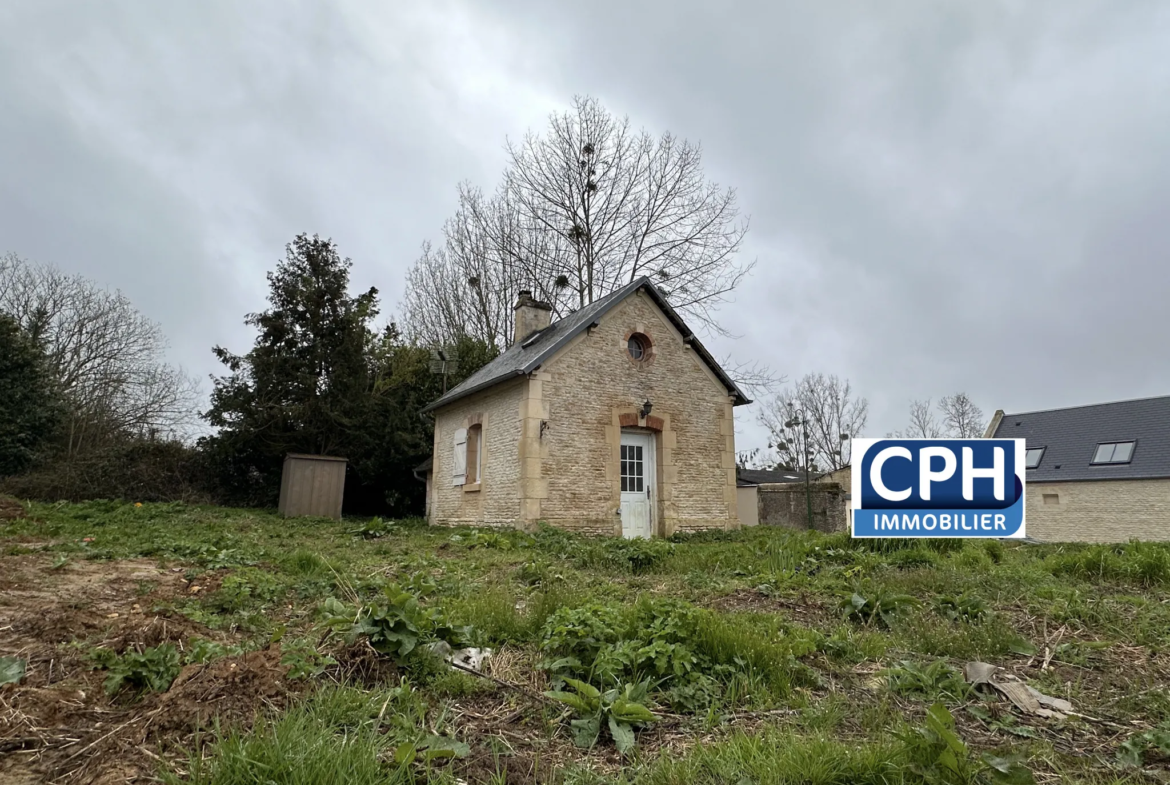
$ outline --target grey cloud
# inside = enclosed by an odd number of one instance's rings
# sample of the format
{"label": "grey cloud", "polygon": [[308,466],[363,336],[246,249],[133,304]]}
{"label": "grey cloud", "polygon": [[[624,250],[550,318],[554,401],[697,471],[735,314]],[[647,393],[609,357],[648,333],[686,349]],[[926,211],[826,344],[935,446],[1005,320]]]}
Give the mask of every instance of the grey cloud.
{"label": "grey cloud", "polygon": [[[356,264],[356,284],[380,286],[391,309],[421,240],[436,237],[462,178],[492,188],[503,164],[500,148],[576,92],[594,94],[637,124],[703,141],[709,175],[738,189],[753,226],[745,252],[758,259],[757,271],[724,314],[738,340],[711,339],[717,352],[764,361],[792,377],[815,370],[849,376],[871,402],[872,432],[902,427],[908,400],[966,389],[985,410],[1039,408],[1170,392],[1170,369],[1161,338],[1169,284],[1170,134],[1170,9],[1162,2],[783,3],[605,2],[578,4],[500,0],[375,9],[358,4],[302,3],[106,4],[16,2],[0,13],[0,248],[76,269],[124,290],[168,330],[178,360],[202,373],[214,370],[207,348],[219,341],[243,349],[250,338],[239,318],[263,302],[263,274],[298,230],[332,235]],[[743,446],[762,440],[749,412],[740,410]]]}

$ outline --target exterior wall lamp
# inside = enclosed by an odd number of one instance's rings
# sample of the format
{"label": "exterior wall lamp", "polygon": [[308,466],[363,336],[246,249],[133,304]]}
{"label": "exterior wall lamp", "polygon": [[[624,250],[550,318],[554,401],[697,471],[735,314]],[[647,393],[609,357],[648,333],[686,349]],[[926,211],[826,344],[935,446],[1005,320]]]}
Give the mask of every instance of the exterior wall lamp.
{"label": "exterior wall lamp", "polygon": [[643,403],[640,415],[642,419],[646,418],[650,415],[652,408],[652,402],[648,399]]}

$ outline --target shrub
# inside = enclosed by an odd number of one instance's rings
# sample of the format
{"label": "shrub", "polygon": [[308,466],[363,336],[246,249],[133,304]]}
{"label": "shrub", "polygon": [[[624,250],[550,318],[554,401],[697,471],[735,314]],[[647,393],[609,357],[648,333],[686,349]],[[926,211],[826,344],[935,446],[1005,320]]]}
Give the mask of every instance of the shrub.
{"label": "shrub", "polygon": [[137,502],[166,502],[211,503],[215,496],[203,456],[195,449],[176,441],[156,441],[126,438],[81,455],[56,458],[36,466],[28,473],[6,478],[0,485],[0,491],[21,498],[52,502],[65,500],[77,502],[96,499],[119,499]]}

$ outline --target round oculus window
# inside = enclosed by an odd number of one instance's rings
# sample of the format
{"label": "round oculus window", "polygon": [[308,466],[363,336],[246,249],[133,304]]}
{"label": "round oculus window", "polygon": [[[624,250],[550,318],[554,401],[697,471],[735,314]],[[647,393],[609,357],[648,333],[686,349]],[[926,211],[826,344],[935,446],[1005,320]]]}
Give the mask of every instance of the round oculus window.
{"label": "round oculus window", "polygon": [[644,335],[638,334],[634,334],[629,337],[627,345],[628,352],[631,358],[637,361],[644,360],[648,352],[649,346],[649,341]]}

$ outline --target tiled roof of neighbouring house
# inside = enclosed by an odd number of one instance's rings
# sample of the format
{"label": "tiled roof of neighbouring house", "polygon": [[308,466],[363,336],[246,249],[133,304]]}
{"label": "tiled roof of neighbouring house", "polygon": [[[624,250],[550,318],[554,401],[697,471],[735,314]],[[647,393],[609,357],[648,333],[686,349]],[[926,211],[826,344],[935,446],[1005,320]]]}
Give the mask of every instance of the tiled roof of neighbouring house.
{"label": "tiled roof of neighbouring house", "polygon": [[[1122,479],[1170,478],[1170,396],[1158,397],[1035,412],[1004,415],[992,437],[999,438],[1024,438],[1029,449],[1044,448],[1038,466],[1026,471],[1027,481],[1056,481]],[[1128,463],[1093,463],[1099,444],[1134,442]]]}

